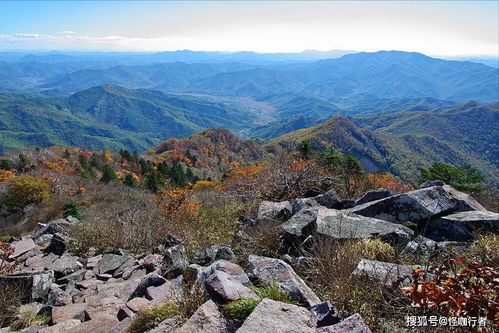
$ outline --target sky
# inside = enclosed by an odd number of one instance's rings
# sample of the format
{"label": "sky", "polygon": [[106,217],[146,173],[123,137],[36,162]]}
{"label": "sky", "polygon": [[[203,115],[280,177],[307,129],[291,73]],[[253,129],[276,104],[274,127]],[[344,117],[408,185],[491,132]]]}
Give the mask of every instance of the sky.
{"label": "sky", "polygon": [[275,1],[271,2],[255,1],[212,2],[208,1],[179,2],[147,1],[111,1],[107,2],[87,1],[36,1],[32,2],[12,1],[0,1],[0,50],[89,50],[124,51],[168,51],[188,49],[193,50],[215,51],[298,52],[306,50],[326,51],[331,50],[366,51],[391,50],[414,51],[434,56],[499,56],[499,1],[401,1],[397,2],[363,1],[342,2],[338,1]]}

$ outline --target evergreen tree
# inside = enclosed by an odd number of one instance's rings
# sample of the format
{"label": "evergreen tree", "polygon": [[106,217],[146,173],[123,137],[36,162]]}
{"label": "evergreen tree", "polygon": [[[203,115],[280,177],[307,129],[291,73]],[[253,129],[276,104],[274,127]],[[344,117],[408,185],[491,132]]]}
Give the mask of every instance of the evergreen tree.
{"label": "evergreen tree", "polygon": [[79,220],[81,220],[81,214],[77,205],[73,202],[67,202],[69,203],[65,203],[63,207],[63,217],[66,218],[69,216],[71,216],[78,219]]}
{"label": "evergreen tree", "polygon": [[63,158],[68,159],[70,158],[71,154],[69,150],[67,149],[66,149],[63,154]]}
{"label": "evergreen tree", "polygon": [[169,176],[170,174],[170,169],[166,161],[164,161],[160,163],[157,168],[159,173],[163,176]]}
{"label": "evergreen tree", "polygon": [[91,156],[90,159],[90,166],[95,168],[100,171],[103,171],[103,168],[104,166],[102,162],[101,158],[98,154],[94,152]]}
{"label": "evergreen tree", "polygon": [[158,174],[153,171],[151,171],[147,176],[145,180],[145,184],[148,189],[155,193],[158,191],[161,184],[161,180]]}
{"label": "evergreen tree", "polygon": [[1,160],[0,158],[0,169],[5,170],[9,170],[13,169],[13,164],[10,160],[2,158]]}
{"label": "evergreen tree", "polygon": [[309,140],[303,140],[298,146],[298,148],[297,148],[300,153],[302,158],[305,159],[309,159],[311,155],[312,151]]}
{"label": "evergreen tree", "polygon": [[420,181],[421,183],[428,180],[440,180],[454,187],[459,190],[467,192],[473,192],[477,193],[483,190],[483,185],[482,183],[484,179],[479,173],[469,166],[454,167],[450,165],[442,163],[435,163],[429,168],[420,170],[421,174]]}
{"label": "evergreen tree", "polygon": [[176,163],[175,163],[172,168],[171,177],[171,181],[173,186],[178,187],[182,187],[187,185],[186,176],[186,175],[183,168],[180,164]]}
{"label": "evergreen tree", "polygon": [[137,187],[138,183],[137,182],[131,174],[127,174],[124,179],[124,184],[131,187]]}
{"label": "evergreen tree", "polygon": [[191,169],[192,168],[187,168],[186,172],[185,176],[186,174],[186,180],[189,182],[194,183],[196,179],[194,178],[196,178],[193,173]]}
{"label": "evergreen tree", "polygon": [[100,180],[105,183],[109,183],[109,182],[117,180],[118,178],[116,174],[112,168],[108,165],[106,164],[103,169],[103,173],[101,178]]}

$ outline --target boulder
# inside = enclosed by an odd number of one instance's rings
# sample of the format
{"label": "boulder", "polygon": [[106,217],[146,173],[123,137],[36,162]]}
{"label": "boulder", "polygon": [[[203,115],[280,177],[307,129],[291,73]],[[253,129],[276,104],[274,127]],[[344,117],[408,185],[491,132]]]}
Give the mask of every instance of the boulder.
{"label": "boulder", "polygon": [[143,297],[147,294],[146,293],[147,288],[154,286],[155,287],[160,286],[168,282],[167,281],[167,280],[161,276],[155,273],[150,273],[142,278],[133,292],[132,292],[127,300],[134,299],[132,298],[139,297]]}
{"label": "boulder", "polygon": [[302,333],[314,333],[316,325],[315,320],[311,314],[307,309],[296,305],[283,303],[268,299],[263,299],[257,306],[243,324],[236,332],[241,333],[269,332],[276,333],[287,333],[291,332]]}
{"label": "boulder", "polygon": [[317,323],[317,327],[327,326],[336,324],[343,319],[337,309],[328,301],[313,306],[309,308],[309,310],[315,319]]}
{"label": "boulder", "polygon": [[329,190],[323,194],[316,196],[314,199],[318,204],[327,208],[337,208],[339,203],[338,196],[335,190]]}
{"label": "boulder", "polygon": [[114,254],[104,254],[101,259],[94,268],[93,270],[95,274],[107,274],[105,273],[111,274],[115,271],[122,265],[130,259],[129,256]]}
{"label": "boulder", "polygon": [[281,260],[277,259],[258,256],[254,255],[250,255],[248,258],[252,275],[257,279],[259,283],[269,285],[276,283],[282,291],[288,292],[293,300],[301,302],[308,306],[312,306],[321,303],[320,299],[315,294],[295,272],[288,264]]}
{"label": "boulder", "polygon": [[419,235],[414,238],[414,239],[407,243],[404,249],[403,248],[403,253],[407,254],[416,255],[429,255],[434,252],[437,248],[437,242]]}
{"label": "boulder", "polygon": [[63,277],[57,280],[57,283],[61,285],[64,284],[70,284],[73,286],[75,286],[77,282],[83,281],[84,278],[87,271],[84,268],[73,273]]}
{"label": "boulder", "polygon": [[31,237],[34,241],[43,235],[48,234],[65,233],[65,231],[73,225],[79,222],[76,218],[71,217],[67,217],[69,218],[55,220],[43,226],[34,233]]}
{"label": "boulder", "polygon": [[386,189],[382,188],[379,189],[375,191],[369,191],[364,194],[360,199],[356,200],[354,205],[356,206],[369,202],[386,198],[393,196],[392,192]]}
{"label": "boulder", "polygon": [[137,267],[138,263],[134,258],[130,257],[129,258],[129,259],[122,264],[119,268],[115,270],[113,274],[112,273],[113,278],[118,278],[123,277],[124,273],[127,272],[128,272],[128,270],[134,267]]}
{"label": "boulder", "polygon": [[71,331],[71,333],[107,333],[115,327],[119,322],[116,316],[111,315],[107,314],[103,314],[95,319],[90,320],[84,322],[79,325],[74,327]]}
{"label": "boulder", "polygon": [[126,302],[126,306],[131,310],[134,312],[137,312],[143,308],[149,306],[151,303],[151,301],[150,301],[145,298],[140,297],[136,297]]}
{"label": "boulder", "polygon": [[168,300],[176,300],[182,298],[182,275],[172,280],[166,280],[166,282],[158,286],[151,286],[146,288],[145,297],[153,303],[161,303]]}
{"label": "boulder", "polygon": [[54,280],[54,271],[42,271],[40,272],[29,272],[17,273],[6,276],[0,277],[0,286],[6,285],[15,288],[19,288],[19,295],[25,301],[46,301],[52,284]]}
{"label": "boulder", "polygon": [[101,260],[103,256],[101,255],[96,255],[98,256],[94,256],[87,259],[87,269],[93,269]]}
{"label": "boulder", "polygon": [[178,316],[174,316],[174,317],[169,318],[160,323],[157,327],[147,332],[150,333],[174,333],[178,331],[176,331],[180,326],[181,320]]}
{"label": "boulder", "polygon": [[292,212],[292,207],[289,201],[278,202],[264,201],[260,204],[257,215],[257,220],[261,222],[261,221],[282,220],[286,220],[291,216]]}
{"label": "boulder", "polygon": [[442,186],[446,185],[445,182],[444,182],[440,180],[427,180],[418,187],[420,189],[422,189],[435,186]]}
{"label": "boulder", "polygon": [[307,190],[303,195],[304,198],[310,198],[315,197],[322,194],[323,192],[323,191],[317,188],[311,188]]}
{"label": "boulder", "polygon": [[30,251],[37,249],[37,246],[33,240],[33,239],[29,238],[25,238],[25,239],[15,242],[14,242],[10,244],[14,251],[9,257],[10,260],[13,260]]}
{"label": "boulder", "polygon": [[47,249],[50,252],[60,256],[61,255],[65,252],[66,248],[66,237],[65,237],[61,234],[57,233],[52,236],[50,243]]}
{"label": "boulder", "polygon": [[294,200],[292,204],[292,214],[294,215],[299,212],[305,209],[308,209],[319,206],[319,203],[313,198],[299,198],[295,200]]}
{"label": "boulder", "polygon": [[160,268],[163,262],[163,256],[159,254],[151,254],[149,255],[148,255],[142,259],[141,264],[144,269],[149,272],[155,271]]}
{"label": "boulder", "polygon": [[482,232],[499,234],[499,214],[486,211],[464,211],[445,216],[440,217],[429,222],[426,235],[431,239],[439,241],[443,240],[458,241],[465,241],[472,240],[477,232]]}
{"label": "boulder", "polygon": [[215,261],[216,255],[218,251],[219,247],[214,245],[200,250],[195,254],[193,260],[191,261],[195,264],[201,265],[203,266],[208,265]]}
{"label": "boulder", "polygon": [[322,327],[317,329],[315,333],[371,333],[371,331],[365,323],[362,318],[359,314],[355,314],[338,323],[332,326]]}
{"label": "boulder", "polygon": [[77,303],[73,304],[69,304],[64,306],[54,306],[52,309],[52,323],[55,325],[72,319],[83,320],[85,319],[85,311],[88,307],[88,304],[82,303]]}
{"label": "boulder", "polygon": [[55,273],[57,277],[65,276],[75,272],[85,267],[84,263],[83,265],[84,260],[75,256],[65,255],[55,260],[52,264],[51,268]]}
{"label": "boulder", "polygon": [[420,223],[426,223],[431,217],[436,216],[454,211],[458,208],[458,202],[451,194],[439,186],[434,186],[405,193],[386,198],[365,203],[354,207],[349,212],[386,221],[397,223],[402,223],[409,221]]}
{"label": "boulder", "polygon": [[24,266],[32,270],[37,271],[41,271],[51,267],[52,263],[57,259],[59,258],[58,256],[52,253],[49,253],[45,255],[41,253],[26,259],[24,263]]}
{"label": "boulder", "polygon": [[71,329],[75,327],[80,324],[81,324],[81,321],[77,319],[70,319],[52,326],[43,328],[39,330],[38,329],[38,333],[64,333],[71,332]]}
{"label": "boulder", "polygon": [[229,261],[234,261],[236,256],[230,247],[230,246],[225,245],[221,245],[218,250],[215,257],[215,260],[219,260],[221,259]]}
{"label": "boulder", "polygon": [[47,305],[54,306],[64,306],[72,303],[72,299],[70,294],[67,292],[58,287],[53,285],[50,288],[47,300]]}
{"label": "boulder", "polygon": [[488,211],[479,203],[470,195],[459,191],[449,185],[443,185],[442,188],[457,201],[457,211]]}
{"label": "boulder", "polygon": [[248,281],[245,286],[237,277],[220,270],[216,270],[211,275],[206,278],[205,283],[206,288],[212,299],[217,302],[224,303],[241,299],[242,298],[252,298],[257,300],[261,299],[250,289],[251,283]]}
{"label": "boulder", "polygon": [[228,332],[227,323],[217,306],[213,301],[209,300],[198,308],[185,324],[175,331],[175,333],[224,333]]}
{"label": "boulder", "polygon": [[[394,282],[401,277],[411,277],[413,270],[417,268],[421,268],[421,265],[401,265],[392,263],[377,261],[373,260],[361,259],[359,263],[354,271],[351,275],[366,275],[379,281],[384,283],[385,285],[390,286]],[[404,283],[409,283],[410,281],[405,280]]]}
{"label": "boulder", "polygon": [[162,274],[165,278],[170,279],[176,278],[182,274],[189,264],[186,254],[184,246],[180,245],[175,245],[165,250],[163,254],[163,265],[161,269]]}
{"label": "boulder", "polygon": [[118,297],[114,296],[109,296],[98,300],[89,302],[88,307],[85,311],[85,316],[86,320],[98,319],[100,317],[104,314],[113,316],[117,317],[119,310],[123,307],[125,307],[125,302]]}

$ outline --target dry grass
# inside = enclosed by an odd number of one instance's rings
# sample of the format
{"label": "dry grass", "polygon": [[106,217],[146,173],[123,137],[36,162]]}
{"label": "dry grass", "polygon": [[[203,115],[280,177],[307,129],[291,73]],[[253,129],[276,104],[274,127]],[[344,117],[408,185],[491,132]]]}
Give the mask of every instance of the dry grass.
{"label": "dry grass", "polygon": [[18,309],[21,304],[21,300],[23,292],[20,287],[9,284],[2,284],[0,287],[0,327],[4,327],[10,325],[14,319]]}
{"label": "dry grass", "polygon": [[476,256],[477,258],[482,264],[497,268],[499,267],[499,235],[489,234],[491,235],[479,235],[478,240],[475,246]]}

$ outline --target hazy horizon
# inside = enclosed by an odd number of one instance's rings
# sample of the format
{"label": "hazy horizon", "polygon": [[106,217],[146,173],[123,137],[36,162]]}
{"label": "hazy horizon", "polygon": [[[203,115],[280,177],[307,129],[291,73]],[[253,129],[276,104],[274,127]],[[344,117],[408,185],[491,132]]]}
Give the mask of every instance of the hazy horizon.
{"label": "hazy horizon", "polygon": [[396,50],[410,52],[417,52],[436,57],[499,57],[499,42],[498,3],[494,1],[394,2],[176,2],[16,2],[0,2],[0,51],[39,52],[57,51],[62,52],[154,52],[184,50],[214,52],[298,53],[308,50],[323,52],[338,50],[348,52],[372,52],[382,50]]}

